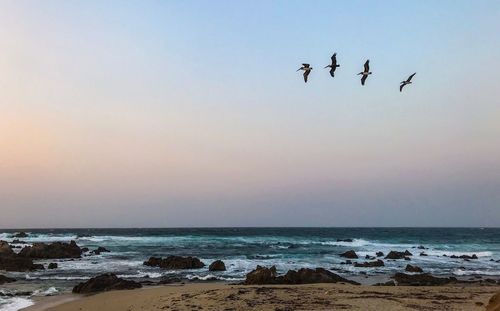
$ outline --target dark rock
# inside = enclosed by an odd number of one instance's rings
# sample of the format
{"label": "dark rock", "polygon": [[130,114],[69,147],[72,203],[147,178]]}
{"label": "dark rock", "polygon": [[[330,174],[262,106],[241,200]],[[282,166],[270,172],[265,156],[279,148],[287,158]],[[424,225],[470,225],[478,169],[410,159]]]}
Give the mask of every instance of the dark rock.
{"label": "dark rock", "polygon": [[209,271],[226,271],[226,267],[223,261],[219,260],[217,260],[213,262],[209,265]]}
{"label": "dark rock", "polygon": [[322,268],[311,269],[307,268],[302,268],[297,271],[293,270],[289,270],[284,276],[277,276],[276,267],[267,268],[259,266],[256,269],[247,274],[244,284],[248,285],[265,284],[301,284],[324,283],[332,283],[343,282],[353,284],[359,284],[359,283],[346,279],[334,273]]}
{"label": "dark rock", "polygon": [[421,256],[428,256],[425,252],[421,252],[420,255]]}
{"label": "dark rock", "polygon": [[391,251],[388,254],[385,258],[386,259],[403,259],[408,256],[409,256],[413,255],[408,251],[406,250],[405,252]]}
{"label": "dark rock", "polygon": [[119,278],[115,274],[109,273],[103,274],[96,277],[92,278],[86,282],[80,283],[73,288],[73,293],[91,293],[107,291],[112,290],[124,290],[140,288],[143,286],[141,284],[136,282]]}
{"label": "dark rock", "polygon": [[103,247],[98,247],[98,248],[92,251],[91,253],[95,255],[99,255],[104,252],[110,252],[109,250]]}
{"label": "dark rock", "polygon": [[3,275],[0,275],[0,285],[7,283],[15,282],[16,280]]}
{"label": "dark rock", "polygon": [[422,273],[423,271],[420,267],[416,266],[411,266],[413,265],[408,264],[405,269],[405,271],[410,272],[418,273]]}
{"label": "dark rock", "polygon": [[84,247],[82,248],[81,249],[82,253],[90,251],[89,250],[89,248],[85,247]]}
{"label": "dark rock", "polygon": [[350,260],[346,260],[345,262],[341,262],[340,264],[347,265],[351,265],[352,263],[352,261]]}
{"label": "dark rock", "polygon": [[20,257],[16,255],[10,256],[0,256],[0,270],[11,271],[21,272],[38,270],[42,270],[44,269],[43,265],[39,264],[34,264],[30,258],[26,258]]}
{"label": "dark rock", "polygon": [[472,259],[478,259],[477,255],[475,254],[471,255],[473,256],[465,255],[458,256],[454,255],[451,255],[450,258],[457,259],[471,260]]}
{"label": "dark rock", "polygon": [[164,259],[157,257],[150,257],[149,260],[144,262],[144,265],[149,266],[155,267],[159,267],[165,269],[195,269],[204,268],[205,264],[195,257],[168,256],[168,257]]}
{"label": "dark rock", "polygon": [[429,248],[427,248],[422,245],[421,245],[416,248],[418,249],[423,249],[421,250],[427,249]]}
{"label": "dark rock", "polygon": [[383,257],[384,255],[384,253],[379,251],[379,252],[376,253],[376,256],[379,257]]}
{"label": "dark rock", "polygon": [[411,274],[413,275],[402,273],[396,273],[393,278],[400,287],[401,285],[408,286],[433,286],[444,285],[457,282],[457,279],[453,277],[445,278],[441,278],[435,277],[427,273],[419,274]]}
{"label": "dark rock", "polygon": [[347,251],[339,255],[342,257],[353,259],[357,259],[358,257],[354,250],[349,250],[351,251]]}
{"label": "dark rock", "polygon": [[384,266],[384,262],[382,260],[378,259],[378,260],[370,262],[359,263],[355,263],[354,266],[357,267],[377,267]]}
{"label": "dark rock", "polygon": [[373,285],[375,286],[394,286],[396,285],[394,281],[390,280],[392,281],[388,281],[383,283],[377,283]]}
{"label": "dark rock", "polygon": [[11,236],[14,238],[24,238],[28,237],[28,234],[24,232],[21,231],[21,232],[16,233]]}
{"label": "dark rock", "polygon": [[404,260],[409,261],[412,259],[408,257],[404,257]]}
{"label": "dark rock", "polygon": [[366,254],[365,259],[370,260],[376,259],[375,258],[375,257],[367,255]]}
{"label": "dark rock", "polygon": [[49,263],[48,268],[49,269],[56,269],[58,268],[58,264],[56,263]]}
{"label": "dark rock", "polygon": [[71,241],[70,243],[56,242],[50,244],[40,243],[36,243],[31,246],[24,247],[19,254],[22,257],[42,259],[67,258],[81,258],[82,250],[78,246],[75,241]]}
{"label": "dark rock", "polygon": [[12,249],[8,242],[1,240],[0,241],[0,256],[10,256],[15,255],[15,253]]}
{"label": "dark rock", "polygon": [[17,239],[15,239],[10,243],[13,244],[27,244],[27,242]]}
{"label": "dark rock", "polygon": [[353,239],[337,239],[337,242],[353,242]]}
{"label": "dark rock", "polygon": [[178,283],[182,282],[182,279],[178,277],[172,277],[174,276],[168,277],[168,276],[163,278],[157,283],[160,284],[167,284]]}

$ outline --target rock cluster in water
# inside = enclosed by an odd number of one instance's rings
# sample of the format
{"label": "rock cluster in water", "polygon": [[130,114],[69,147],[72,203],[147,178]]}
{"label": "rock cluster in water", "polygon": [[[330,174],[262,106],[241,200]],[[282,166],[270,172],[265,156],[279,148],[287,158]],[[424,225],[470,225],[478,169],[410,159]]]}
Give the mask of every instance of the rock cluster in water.
{"label": "rock cluster in water", "polygon": [[279,284],[301,284],[324,283],[335,283],[342,282],[357,285],[359,285],[359,283],[346,279],[338,275],[323,268],[310,269],[308,268],[302,268],[296,271],[294,270],[290,270],[284,275],[278,277],[275,265],[269,268],[257,266],[257,268],[246,275],[246,279],[243,284],[250,285]]}
{"label": "rock cluster in water", "polygon": [[113,273],[106,273],[93,278],[85,282],[80,283],[73,288],[72,293],[93,293],[114,290],[124,290],[140,288],[143,286],[141,284],[136,282],[119,278]]}
{"label": "rock cluster in water", "polygon": [[195,257],[187,256],[189,257],[175,256],[169,256],[163,259],[160,257],[151,257],[146,261],[143,264],[147,266],[155,267],[159,267],[165,269],[195,269],[204,268],[205,264]]}

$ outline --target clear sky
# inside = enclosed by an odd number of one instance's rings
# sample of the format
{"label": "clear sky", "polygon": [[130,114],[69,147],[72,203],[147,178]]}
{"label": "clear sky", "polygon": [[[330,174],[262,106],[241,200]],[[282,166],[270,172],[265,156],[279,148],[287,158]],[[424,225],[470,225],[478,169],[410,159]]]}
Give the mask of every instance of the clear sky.
{"label": "clear sky", "polygon": [[[500,1],[113,1],[4,1],[0,1],[0,227],[320,226],[500,226]],[[360,86],[358,72],[369,57],[373,73],[364,87]],[[333,52],[338,52],[339,69],[333,80],[324,68]],[[314,68],[306,85],[297,69],[303,61],[311,63]],[[399,82],[415,71],[414,84],[399,93]]]}

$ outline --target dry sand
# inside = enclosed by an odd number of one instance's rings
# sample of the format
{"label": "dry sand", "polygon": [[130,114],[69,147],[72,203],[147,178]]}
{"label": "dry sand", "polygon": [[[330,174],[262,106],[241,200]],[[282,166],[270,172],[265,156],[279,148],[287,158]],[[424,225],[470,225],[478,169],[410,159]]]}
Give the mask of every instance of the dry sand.
{"label": "dry sand", "polygon": [[438,287],[374,286],[356,286],[340,284],[321,284],[286,286],[282,285],[268,286],[249,286],[218,284],[189,284],[147,288],[135,290],[108,292],[85,297],[67,302],[71,297],[65,296],[66,301],[56,307],[53,300],[50,305],[38,304],[25,310],[30,311],[48,310],[53,311],[97,311],[104,310],[108,311],[181,310],[223,310],[227,311],[234,310],[381,310],[385,311],[402,310],[484,310],[492,296],[499,291],[499,286],[442,286]]}

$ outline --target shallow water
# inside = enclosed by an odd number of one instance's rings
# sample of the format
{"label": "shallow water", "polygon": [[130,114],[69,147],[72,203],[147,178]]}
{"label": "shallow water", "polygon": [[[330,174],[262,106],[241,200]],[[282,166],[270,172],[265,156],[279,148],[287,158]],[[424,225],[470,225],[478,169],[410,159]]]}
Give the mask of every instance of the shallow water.
{"label": "shallow water", "polygon": [[[403,260],[385,262],[386,266],[377,268],[358,268],[340,263],[346,260],[338,255],[348,250],[355,250],[360,257],[359,262],[366,255],[374,256],[378,250],[386,254],[391,250],[403,251],[407,249],[414,254],[410,262],[435,275],[452,275],[464,278],[479,275],[486,277],[500,278],[500,245],[500,229],[495,228],[283,228],[200,228],[196,229],[73,229],[27,230],[29,237],[20,239],[29,243],[76,240],[79,246],[92,249],[102,246],[112,251],[98,256],[87,256],[74,260],[43,260],[39,263],[58,262],[59,269],[24,273],[7,273],[21,281],[1,286],[4,294],[22,291],[31,291],[40,296],[68,292],[76,283],[104,272],[113,272],[122,277],[140,280],[149,279],[154,281],[166,276],[176,276],[186,279],[237,281],[244,279],[244,275],[259,265],[270,266],[275,264],[279,272],[305,267],[324,267],[349,278],[360,280],[368,276],[367,282],[378,280],[404,268],[408,262]],[[144,266],[142,262],[152,256],[164,257],[169,255],[198,256],[207,266],[198,270],[170,271]],[[10,298],[0,295],[0,310],[17,310],[22,304],[30,303],[29,297]],[[220,258],[226,263],[227,271],[214,273],[208,271],[208,263]],[[466,261],[442,256],[477,254],[479,260]],[[0,230],[0,240],[12,241],[12,230]],[[339,242],[338,239],[353,239],[353,242]],[[420,245],[426,246],[425,250],[415,249]],[[418,256],[423,250],[428,256]]]}

